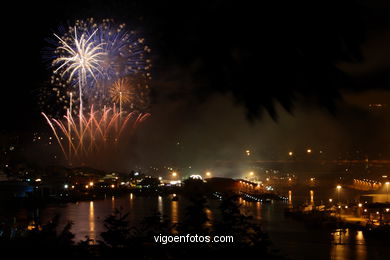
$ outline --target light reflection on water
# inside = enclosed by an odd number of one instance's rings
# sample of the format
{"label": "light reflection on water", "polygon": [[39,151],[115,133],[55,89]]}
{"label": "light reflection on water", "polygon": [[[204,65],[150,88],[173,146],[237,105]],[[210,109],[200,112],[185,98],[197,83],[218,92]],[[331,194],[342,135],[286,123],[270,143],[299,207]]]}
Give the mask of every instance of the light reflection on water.
{"label": "light reflection on water", "polygon": [[113,211],[115,210],[116,206],[115,200],[115,196],[112,196],[111,198],[112,204],[111,202],[112,207],[111,207]]}
{"label": "light reflection on water", "polygon": [[177,224],[179,221],[179,213],[178,209],[179,205],[178,206],[179,202],[177,201],[172,201],[171,204],[171,221],[173,224]]}
{"label": "light reflection on water", "polygon": [[212,210],[209,209],[211,208],[206,208],[205,212],[208,220],[206,225],[209,227],[213,226],[212,225],[213,220],[214,218]]}
{"label": "light reflection on water", "polygon": [[[278,203],[271,203],[249,202],[240,200],[244,213],[252,215],[254,219],[263,223],[267,232],[269,233],[271,241],[275,244],[277,249],[279,249],[292,259],[302,259],[303,256],[308,259],[315,258],[316,260],[325,259],[347,259],[366,260],[379,259],[377,258],[372,258],[372,248],[369,255],[364,234],[360,231],[347,230],[340,235],[336,232],[329,234],[329,232],[320,230],[307,230],[304,226],[302,222],[296,222],[290,219],[286,219],[283,213],[285,208],[289,205],[290,201],[284,204]],[[41,214],[43,223],[47,222],[49,219],[57,213],[61,213],[60,224],[65,225],[67,220],[72,220],[74,223],[72,230],[76,235],[75,240],[77,242],[84,239],[86,235],[95,240],[100,239],[99,234],[105,230],[103,223],[105,217],[112,213],[112,209],[122,207],[125,212],[129,212],[129,219],[133,226],[138,224],[144,217],[149,216],[157,211],[168,216],[173,223],[177,223],[184,214],[185,207],[189,204],[181,198],[177,201],[172,201],[172,196],[145,197],[141,197],[130,193],[129,197],[111,197],[104,200],[74,203],[70,203],[63,207],[54,207],[45,209]],[[210,209],[206,210],[207,217],[211,220],[218,218],[218,211],[214,211],[218,206],[218,202],[212,201],[209,203]],[[309,194],[314,196],[314,192]]]}
{"label": "light reflection on water", "polygon": [[262,216],[261,211],[261,204],[260,202],[256,202],[256,209],[255,218],[256,220],[260,220],[262,219],[261,214]]}
{"label": "light reflection on water", "polygon": [[162,196],[158,196],[158,212],[162,215],[164,215],[163,206],[163,200]]}
{"label": "light reflection on water", "polygon": [[348,259],[352,256],[355,256],[354,259],[359,260],[363,260],[367,259],[367,247],[365,241],[364,236],[362,231],[352,231],[348,229],[343,230],[341,229],[333,233],[332,234],[332,243],[330,255],[331,259],[340,260],[344,259]]}
{"label": "light reflection on water", "polygon": [[310,190],[310,204],[313,205],[314,205],[314,191],[312,190]]}
{"label": "light reflection on water", "polygon": [[90,201],[89,208],[89,238],[93,240],[97,239],[96,238],[95,229],[95,221],[94,206],[94,202],[92,201]]}

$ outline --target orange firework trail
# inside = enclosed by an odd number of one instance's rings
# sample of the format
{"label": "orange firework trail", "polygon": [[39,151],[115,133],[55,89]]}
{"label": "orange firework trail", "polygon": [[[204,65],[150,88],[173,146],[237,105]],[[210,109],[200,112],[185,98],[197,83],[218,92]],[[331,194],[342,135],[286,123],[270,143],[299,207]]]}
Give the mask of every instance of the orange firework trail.
{"label": "orange firework trail", "polygon": [[137,128],[140,123],[151,115],[148,113],[131,112],[126,114],[115,109],[109,108],[104,108],[103,111],[95,111],[92,105],[89,115],[85,116],[82,114],[76,117],[79,121],[75,121],[69,109],[63,120],[60,120],[49,118],[43,111],[42,114],[50,126],[63,153],[68,162],[72,163],[73,159],[82,160],[94,153],[100,152],[109,146],[119,143],[124,132],[128,131],[131,133]]}

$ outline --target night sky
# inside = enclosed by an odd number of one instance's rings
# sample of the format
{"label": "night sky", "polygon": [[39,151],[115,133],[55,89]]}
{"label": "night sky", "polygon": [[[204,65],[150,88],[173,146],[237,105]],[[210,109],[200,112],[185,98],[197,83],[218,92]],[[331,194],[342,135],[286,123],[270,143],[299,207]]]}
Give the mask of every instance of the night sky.
{"label": "night sky", "polygon": [[[226,1],[184,1],[180,3],[161,1],[65,1],[14,3],[3,9],[3,14],[12,13],[12,19],[2,15],[2,48],[5,59],[2,76],[1,128],[4,135],[27,135],[35,131],[46,131],[47,127],[40,115],[40,109],[37,103],[37,91],[50,79],[49,65],[42,58],[42,51],[48,44],[46,40],[60,25],[78,18],[94,17],[99,18],[109,17],[142,31],[152,49],[153,69],[151,117],[138,131],[136,142],[119,168],[126,168],[135,163],[147,164],[174,163],[198,165],[211,165],[218,160],[232,160],[240,156],[247,149],[252,149],[259,159],[283,159],[289,150],[302,151],[310,147],[315,151],[324,151],[328,159],[336,159],[357,151],[370,157],[383,158],[390,156],[390,91],[390,21],[388,17],[390,6],[386,1],[326,1],[314,4],[309,1],[295,1],[286,6],[267,4],[259,5]],[[386,104],[379,108],[371,109],[368,104]]]}

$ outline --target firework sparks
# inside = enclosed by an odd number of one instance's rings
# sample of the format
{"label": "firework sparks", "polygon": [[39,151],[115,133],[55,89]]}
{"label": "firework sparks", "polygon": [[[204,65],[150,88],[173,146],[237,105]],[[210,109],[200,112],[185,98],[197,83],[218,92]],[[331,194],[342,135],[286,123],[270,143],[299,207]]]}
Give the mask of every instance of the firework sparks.
{"label": "firework sparks", "polygon": [[[56,46],[53,58],[53,50],[48,48],[47,57],[55,59],[52,63],[54,68],[51,83],[60,89],[66,89],[66,91],[59,90],[62,93],[69,93],[69,87],[81,87],[82,97],[80,104],[75,104],[75,108],[83,104],[87,107],[91,105],[101,109],[112,102],[112,97],[110,93],[110,89],[114,83],[121,78],[125,78],[130,76],[138,79],[142,78],[143,87],[137,87],[137,92],[144,91],[147,93],[141,95],[144,99],[148,95],[148,82],[151,78],[151,60],[149,57],[150,49],[146,43],[145,39],[135,30],[128,30],[126,24],[122,23],[118,24],[112,19],[107,19],[97,20],[91,18],[84,20],[78,20],[60,33],[55,35],[57,42],[49,41]],[[80,59],[81,55],[78,55],[79,50],[76,46],[84,47],[89,47],[90,55],[86,56],[93,59]],[[68,99],[64,99],[56,102],[63,103],[62,107],[68,107],[69,103],[63,102]],[[142,104],[148,104],[149,102],[143,100]]]}
{"label": "firework sparks", "polygon": [[[45,107],[63,108],[62,119],[57,119],[42,112],[42,114],[49,125],[65,157],[70,164],[77,162],[84,162],[98,153],[102,154],[109,148],[115,147],[124,136],[130,136],[140,123],[148,117],[148,113],[137,112],[144,110],[148,104],[150,72],[150,60],[146,57],[150,49],[146,46],[142,37],[138,37],[135,32],[125,30],[125,24],[116,25],[111,19],[104,19],[98,24],[92,18],[85,20],[77,20],[73,26],[69,26],[68,30],[60,36],[54,34],[58,41],[54,53],[52,64],[54,69],[51,81],[52,86],[44,91],[42,95],[56,100]],[[43,107],[46,99],[42,96],[40,102]],[[78,95],[73,88],[78,85]],[[124,109],[123,105],[132,104]],[[120,104],[117,111],[116,104]],[[89,108],[89,112],[84,108]]]}
{"label": "firework sparks", "polygon": [[102,47],[103,43],[96,44],[95,42],[91,40],[98,30],[97,28],[89,37],[84,32],[78,38],[76,26],[74,29],[74,38],[72,38],[72,43],[68,44],[65,40],[54,34],[61,44],[58,48],[58,51],[63,54],[52,62],[54,66],[61,64],[54,72],[56,73],[62,69],[61,76],[63,77],[68,74],[68,80],[71,81],[74,76],[78,74],[80,102],[80,107],[82,107],[82,89],[87,83],[87,76],[88,72],[95,80],[96,78],[95,73],[97,72],[101,73],[100,68],[101,59],[104,54]]}
{"label": "firework sparks", "polygon": [[130,103],[134,94],[132,90],[132,87],[129,79],[127,78],[122,78],[116,81],[115,81],[109,91],[110,93],[111,98],[113,102],[118,104],[121,103],[123,104]]}
{"label": "firework sparks", "polygon": [[[126,131],[128,134],[135,130],[141,122],[151,115],[150,114],[133,112],[127,114],[122,121],[120,120],[121,116],[120,112],[110,108],[104,109],[100,112],[94,110],[92,106],[89,115],[82,118],[82,122],[78,122],[74,119],[69,111],[62,121],[53,118],[49,118],[44,112],[42,114],[51,128],[64,155],[68,161],[73,161],[75,157],[79,160],[83,160],[95,152],[102,152],[106,147],[119,142]],[[79,128],[80,124],[82,124],[83,128]]]}

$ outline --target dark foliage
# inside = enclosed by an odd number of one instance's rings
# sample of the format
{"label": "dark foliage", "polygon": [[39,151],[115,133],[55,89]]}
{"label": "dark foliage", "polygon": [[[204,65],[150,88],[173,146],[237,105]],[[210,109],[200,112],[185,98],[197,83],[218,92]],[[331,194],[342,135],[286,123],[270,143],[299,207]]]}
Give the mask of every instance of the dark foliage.
{"label": "dark foliage", "polygon": [[[302,1],[282,2],[269,1],[259,2],[211,1],[205,3],[194,1],[179,3],[160,2],[151,9],[142,9],[141,13],[145,14],[144,20],[159,34],[152,34],[159,56],[157,67],[170,61],[171,65],[180,67],[182,76],[188,75],[196,82],[187,94],[180,88],[171,98],[190,97],[194,92],[205,98],[215,92],[232,93],[238,103],[246,107],[249,118],[258,118],[264,108],[273,118],[277,118],[275,104],[279,103],[286,111],[291,111],[298,97],[334,111],[336,102],[340,97],[340,89],[355,88],[350,84],[349,78],[335,65],[339,62],[361,62],[360,47],[364,39],[364,29],[362,19],[362,8],[354,1]],[[146,6],[140,3],[141,8]]]}

